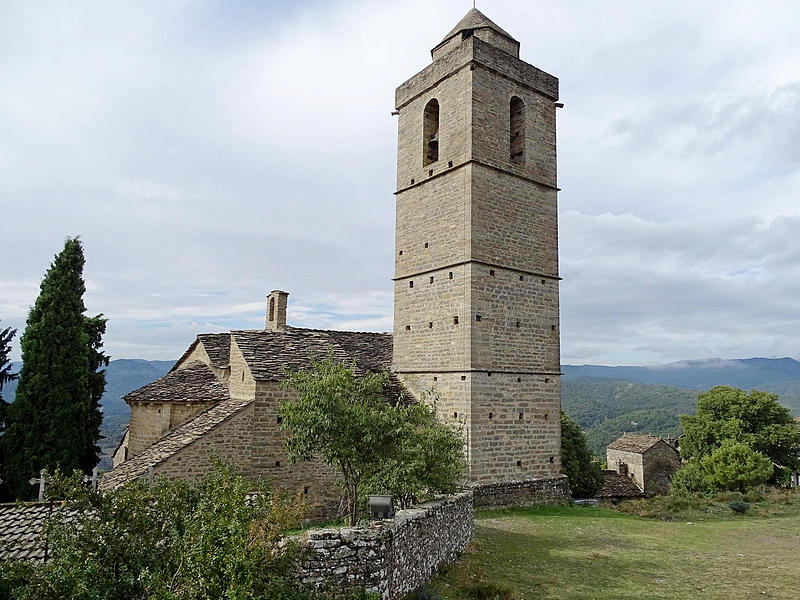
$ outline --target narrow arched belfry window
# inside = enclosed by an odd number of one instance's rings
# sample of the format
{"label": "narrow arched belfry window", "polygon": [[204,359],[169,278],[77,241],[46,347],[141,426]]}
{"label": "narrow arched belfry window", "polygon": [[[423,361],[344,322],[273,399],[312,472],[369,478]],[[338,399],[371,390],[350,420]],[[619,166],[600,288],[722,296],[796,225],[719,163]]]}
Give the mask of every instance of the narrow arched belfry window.
{"label": "narrow arched belfry window", "polygon": [[274,321],[275,315],[275,300],[274,298],[270,298],[269,303],[269,315],[268,319],[270,322]]}
{"label": "narrow arched belfry window", "polygon": [[431,99],[426,105],[424,110],[423,125],[423,167],[439,160],[439,102],[435,99]]}
{"label": "narrow arched belfry window", "polygon": [[525,106],[523,101],[519,97],[513,96],[510,102],[510,161],[517,163],[525,163]]}

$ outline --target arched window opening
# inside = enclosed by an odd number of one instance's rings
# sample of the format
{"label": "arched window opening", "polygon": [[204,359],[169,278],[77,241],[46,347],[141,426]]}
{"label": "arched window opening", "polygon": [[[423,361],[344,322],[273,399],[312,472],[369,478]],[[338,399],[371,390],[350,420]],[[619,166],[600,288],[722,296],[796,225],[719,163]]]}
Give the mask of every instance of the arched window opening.
{"label": "arched window opening", "polygon": [[423,131],[423,167],[438,161],[439,156],[439,102],[435,99],[431,99],[426,105],[424,110]]}
{"label": "arched window opening", "polygon": [[510,102],[510,161],[517,163],[525,163],[525,106],[523,101],[519,97],[513,96]]}
{"label": "arched window opening", "polygon": [[269,315],[268,319],[270,322],[274,321],[275,304],[275,300],[274,298],[270,298],[269,305]]}

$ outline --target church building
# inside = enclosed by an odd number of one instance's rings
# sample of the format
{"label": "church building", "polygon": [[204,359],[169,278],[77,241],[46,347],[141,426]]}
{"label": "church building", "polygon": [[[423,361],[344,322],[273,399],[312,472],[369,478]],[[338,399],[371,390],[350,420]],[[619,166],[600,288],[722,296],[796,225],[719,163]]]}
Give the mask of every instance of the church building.
{"label": "church building", "polygon": [[465,431],[468,483],[474,489],[476,505],[497,506],[550,500],[568,495],[566,478],[560,474],[560,362],[556,124],[558,79],[519,59],[520,42],[474,8],[432,50],[432,63],[396,89],[398,135],[393,334],[331,331],[296,328],[286,323],[288,293],[274,290],[267,298],[265,329],[199,335],[168,375],[125,396],[132,409],[129,433],[101,487],[109,490],[134,479],[159,475],[180,477],[198,475],[209,468],[212,452],[232,460],[247,477],[269,476],[275,484],[302,492],[313,501],[332,509],[338,501],[333,470],[320,462],[288,464],[277,404],[292,393],[280,388],[284,372],[308,367],[310,355],[325,356],[331,347],[336,358],[354,363],[361,372],[385,370],[391,374],[388,399],[421,400],[428,389],[438,393],[440,417],[460,424]]}

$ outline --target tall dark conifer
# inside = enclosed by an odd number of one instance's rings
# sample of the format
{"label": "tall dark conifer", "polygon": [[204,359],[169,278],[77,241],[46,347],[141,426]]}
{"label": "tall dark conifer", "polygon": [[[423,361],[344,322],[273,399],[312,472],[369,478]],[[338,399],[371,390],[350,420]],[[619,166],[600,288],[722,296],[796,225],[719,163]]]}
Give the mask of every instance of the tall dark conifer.
{"label": "tall dark conifer", "polygon": [[21,339],[23,365],[14,403],[9,406],[7,430],[3,437],[6,459],[4,478],[11,493],[18,498],[32,497],[34,489],[27,481],[42,468],[67,470],[80,469],[88,473],[97,463],[99,431],[102,416],[99,410],[99,400],[105,385],[105,373],[97,370],[109,362],[100,350],[106,321],[102,315],[90,318],[85,315],[83,269],[85,261],[81,241],[76,238],[68,238],[42,281],[39,296],[29,314],[25,331]]}
{"label": "tall dark conifer", "polygon": [[[16,334],[16,329],[7,328],[0,330],[0,436],[2,436],[6,426],[6,420],[8,404],[3,397],[2,392],[5,383],[16,379],[17,375],[12,372],[11,362],[9,357],[11,349],[11,342]],[[2,444],[2,437],[0,437],[0,474],[4,469],[5,462]],[[0,483],[0,500],[4,500],[7,492],[4,486]]]}

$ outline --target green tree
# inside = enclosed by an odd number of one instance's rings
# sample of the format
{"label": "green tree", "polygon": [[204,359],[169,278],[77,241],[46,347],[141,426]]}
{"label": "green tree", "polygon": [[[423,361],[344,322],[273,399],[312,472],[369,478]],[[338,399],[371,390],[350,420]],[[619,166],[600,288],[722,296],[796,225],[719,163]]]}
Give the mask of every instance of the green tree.
{"label": "green tree", "polygon": [[[6,421],[8,404],[4,399],[2,395],[2,391],[5,384],[16,379],[17,375],[12,373],[11,362],[9,357],[11,350],[11,342],[16,334],[16,329],[6,328],[0,331],[0,435],[1,437],[6,427]],[[4,466],[5,462],[2,441],[0,436],[0,473],[4,472]],[[0,487],[0,500],[2,500],[6,494],[4,488]]]}
{"label": "green tree", "polygon": [[753,450],[749,445],[731,440],[726,440],[708,456],[702,458],[701,464],[710,484],[717,490],[743,492],[754,486],[764,484],[771,476],[773,472],[772,461],[761,453]]}
{"label": "green tree", "polygon": [[452,493],[457,490],[459,479],[463,477],[465,470],[463,430],[451,428],[437,419],[437,406],[438,396],[430,390],[419,404],[395,407],[399,414],[401,426],[388,456],[378,457],[380,462],[373,476],[366,481],[364,488],[366,493],[389,494],[398,499],[401,508],[406,508],[430,495],[437,493]]}
{"label": "green tree", "polygon": [[108,358],[100,351],[106,320],[100,315],[90,318],[85,315],[83,269],[85,261],[81,241],[76,238],[68,238],[63,249],[55,258],[40,286],[40,293],[28,316],[26,328],[21,340],[23,364],[15,401],[8,409],[7,428],[2,440],[5,452],[4,478],[16,498],[28,498],[34,492],[27,480],[42,468],[78,469],[88,474],[97,462],[99,431],[102,416],[99,410],[99,401],[105,385],[105,373],[97,370],[108,363]]}
{"label": "green tree", "polygon": [[602,474],[599,462],[594,457],[588,447],[586,437],[581,429],[565,412],[561,410],[561,448],[562,470],[568,477],[572,495],[576,497],[592,497],[602,485]]}
{"label": "green tree", "polygon": [[278,552],[279,544],[288,528],[299,524],[303,514],[303,502],[284,493],[270,493],[267,481],[258,482],[259,495],[251,495],[253,483],[240,476],[231,466],[217,461],[213,470],[198,481],[156,479],[151,485],[135,482],[113,492],[95,493],[81,485],[81,472],[76,472],[71,478],[56,477],[50,490],[59,497],[67,497],[67,508],[77,510],[77,515],[67,521],[60,519],[58,510],[48,529],[48,541],[51,557],[46,564],[29,567],[27,575],[20,582],[19,569],[4,569],[7,577],[6,585],[16,587],[13,597],[18,600],[59,600],[66,597],[75,600],[127,600],[131,598],[205,600],[225,598],[232,600],[268,599],[311,600],[314,591],[301,588],[293,578],[291,553]]}
{"label": "green tree", "polygon": [[718,386],[698,396],[697,415],[681,415],[681,421],[685,435],[681,441],[681,455],[687,459],[708,457],[727,440],[744,444],[777,464],[787,467],[800,467],[800,433],[788,409],[779,404],[777,395],[755,390],[748,393],[743,390],[726,386]]}
{"label": "green tree", "polygon": [[387,491],[397,495],[402,505],[427,492],[453,491],[456,479],[463,473],[463,443],[455,432],[435,421],[434,409],[425,405],[409,406],[389,403],[383,393],[388,377],[387,373],[367,373],[356,377],[355,367],[337,363],[331,353],[323,360],[312,359],[310,369],[290,374],[284,384],[285,388],[298,393],[281,403],[282,427],[290,433],[286,443],[291,461],[307,460],[316,455],[338,472],[338,481],[347,502],[349,521],[355,524],[365,491]]}
{"label": "green tree", "polygon": [[714,492],[714,487],[709,478],[702,464],[701,460],[697,459],[684,464],[678,471],[674,473],[670,483],[670,492],[674,494],[706,494]]}

